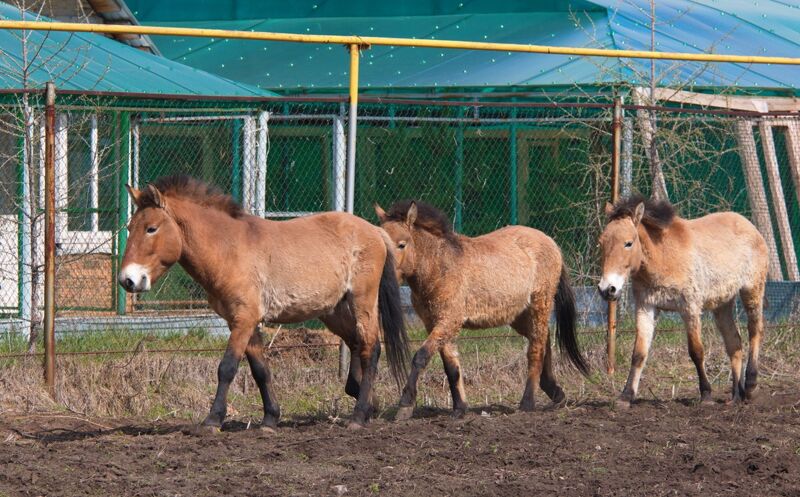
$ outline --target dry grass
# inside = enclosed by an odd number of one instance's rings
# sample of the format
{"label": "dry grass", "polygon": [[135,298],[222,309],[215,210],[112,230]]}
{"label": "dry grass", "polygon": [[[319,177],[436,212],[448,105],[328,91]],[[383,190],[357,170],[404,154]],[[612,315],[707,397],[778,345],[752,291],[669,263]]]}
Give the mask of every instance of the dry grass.
{"label": "dry grass", "polygon": [[[41,361],[34,358],[0,363],[0,412],[23,413],[64,411],[87,417],[135,418],[153,420],[171,417],[197,421],[205,416],[213,398],[219,354],[168,354],[143,351],[131,356],[63,357],[58,359],[57,400],[50,399],[42,385]],[[354,402],[344,394],[343,384],[337,379],[337,357],[335,347],[310,352],[304,349],[290,349],[270,358],[277,395],[285,419],[312,418],[324,419],[348,416]],[[515,407],[522,393],[525,371],[524,342],[517,337],[488,340],[464,340],[459,343],[468,401],[474,407],[498,404]],[[662,333],[657,335],[640,390],[640,398],[665,401],[676,398],[693,399],[697,397],[696,374],[686,351],[685,336],[681,333]],[[616,397],[624,384],[632,341],[630,333],[619,336],[618,372],[610,377],[605,374],[603,334],[583,334],[583,345],[594,371],[590,378],[582,378],[557,357],[556,374],[571,401],[608,402]],[[799,378],[800,334],[794,327],[768,330],[761,360],[761,383]],[[243,365],[229,393],[229,413],[235,419],[244,421],[261,419],[261,402],[247,366]],[[729,388],[729,370],[727,358],[717,333],[710,326],[705,332],[707,370],[718,398],[725,398]],[[420,381],[418,404],[447,409],[450,405],[449,391],[438,356]],[[398,392],[382,363],[378,391],[385,409],[382,415],[388,414],[397,401]],[[546,397],[539,391],[537,399],[543,402]]]}

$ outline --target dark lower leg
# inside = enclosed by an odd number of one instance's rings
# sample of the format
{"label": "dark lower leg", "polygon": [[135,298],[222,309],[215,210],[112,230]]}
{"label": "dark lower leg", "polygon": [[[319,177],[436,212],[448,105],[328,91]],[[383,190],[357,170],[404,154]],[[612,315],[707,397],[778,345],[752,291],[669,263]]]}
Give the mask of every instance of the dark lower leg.
{"label": "dark lower leg", "polygon": [[280,409],[275,399],[272,389],[272,382],[271,373],[263,355],[263,348],[259,347],[258,349],[252,348],[248,348],[246,355],[254,379],[259,389],[262,399],[264,414],[262,425],[273,428],[277,426],[277,423],[280,417]]}
{"label": "dark lower leg", "polygon": [[419,349],[412,360],[412,366],[407,383],[403,390],[400,401],[400,407],[414,407],[417,393],[417,382],[420,374],[426,367],[431,357],[431,346],[427,342]]}
{"label": "dark lower leg", "polygon": [[563,391],[554,378],[552,363],[552,348],[549,340],[548,339],[546,346],[544,358],[544,362],[540,379],[540,386],[552,401],[557,404],[563,402],[565,396]]}
{"label": "dark lower leg", "polygon": [[448,381],[453,401],[453,406],[454,414],[458,416],[463,415],[467,408],[464,392],[463,382],[457,350],[454,344],[448,343],[440,350],[440,354]]}
{"label": "dark lower leg", "polygon": [[362,376],[360,357],[351,349],[351,354],[349,372],[345,387],[346,394],[357,399],[359,396],[360,388],[360,384]]}
{"label": "dark lower leg", "polygon": [[696,368],[698,376],[700,396],[702,401],[706,401],[711,399],[711,386],[706,375],[704,364],[704,351],[700,335],[700,323],[698,317],[696,321],[689,330],[687,335],[688,341],[689,354]]}
{"label": "dark lower leg", "polygon": [[240,360],[229,347],[226,351],[218,367],[218,384],[215,397],[209,414],[203,422],[204,425],[217,427],[221,426],[227,411],[227,403],[226,398],[229,387],[234,378],[237,371]]}
{"label": "dark lower leg", "polygon": [[750,400],[757,387],[759,351],[763,335],[763,325],[761,313],[761,305],[758,309],[748,313],[749,348],[748,361],[745,373],[744,384],[744,397]]}
{"label": "dark lower leg", "polygon": [[381,350],[379,342],[376,342],[369,351],[363,349],[359,355],[361,360],[362,377],[359,389],[359,393],[352,418],[352,422],[361,425],[365,424],[371,416],[372,408],[371,397],[372,389],[377,373],[377,368]]}

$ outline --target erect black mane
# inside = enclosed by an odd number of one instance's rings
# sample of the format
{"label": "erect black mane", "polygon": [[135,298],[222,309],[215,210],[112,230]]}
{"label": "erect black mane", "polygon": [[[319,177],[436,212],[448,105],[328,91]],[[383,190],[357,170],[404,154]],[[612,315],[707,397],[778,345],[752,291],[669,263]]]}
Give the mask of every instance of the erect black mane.
{"label": "erect black mane", "polygon": [[[231,196],[224,193],[217,187],[186,175],[172,175],[159,178],[151,183],[163,195],[177,197],[189,200],[199,205],[216,209],[226,213],[232,217],[237,218],[245,214],[243,209]],[[140,207],[150,205],[156,205],[156,201],[148,188],[143,188],[138,202]]]}
{"label": "erect black mane", "polygon": [[667,227],[672,223],[676,216],[675,210],[672,204],[667,201],[660,201],[652,199],[646,199],[640,194],[635,194],[627,198],[619,200],[613,207],[611,211],[608,215],[608,221],[611,221],[628,217],[633,218],[638,205],[642,203],[645,205],[644,214],[641,221],[647,227],[658,229],[663,229]]}
{"label": "erect black mane", "polygon": [[414,224],[414,226],[446,240],[452,245],[459,248],[461,245],[449,219],[441,210],[425,202],[416,200],[406,199],[397,202],[390,207],[386,213],[386,221],[391,221],[406,222],[407,214],[412,203],[416,204],[417,214]]}

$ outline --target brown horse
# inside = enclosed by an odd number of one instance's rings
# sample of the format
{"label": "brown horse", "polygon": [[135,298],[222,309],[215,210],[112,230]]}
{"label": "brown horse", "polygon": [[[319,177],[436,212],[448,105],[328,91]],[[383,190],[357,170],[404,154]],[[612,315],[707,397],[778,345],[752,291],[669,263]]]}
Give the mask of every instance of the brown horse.
{"label": "brown horse", "polygon": [[481,329],[509,324],[520,334],[528,339],[528,376],[520,408],[529,411],[534,409],[534,392],[538,384],[555,403],[562,403],[565,395],[553,376],[548,323],[555,302],[558,342],[576,367],[585,374],[589,369],[579,350],[575,333],[575,303],[559,247],[551,238],[533,228],[510,226],[476,238],[456,234],[444,214],[428,204],[408,200],[396,203],[386,212],[376,205],[375,209],[383,227],[396,244],[398,278],[405,278],[411,288],[413,306],[427,329],[428,337],[413,358],[411,372],[401,398],[397,419],[409,419],[415,405],[418,377],[434,353],[440,353],[452,395],[454,416],[462,416],[467,408],[460,365],[454,339],[462,328]]}
{"label": "brown horse", "polygon": [[[694,220],[683,219],[675,215],[673,207],[666,202],[646,201],[639,195],[606,207],[608,223],[600,238],[602,253],[602,278],[599,284],[600,295],[611,301],[618,298],[626,281],[630,276],[636,307],[636,335],[629,376],[618,404],[625,408],[634,400],[652,340],[657,312],[664,310],[679,312],[686,326],[689,353],[698,372],[701,401],[711,401],[711,388],[704,369],[704,353],[701,337],[701,314],[704,309],[711,310],[730,359],[733,386],[731,399],[738,401],[749,398],[756,388],[759,350],[763,335],[762,309],[768,262],[767,246],[762,236],[747,219],[733,212],[714,213]],[[734,314],[735,299],[738,292],[747,314],[750,346],[746,375],[742,383],[742,345]]]}
{"label": "brown horse", "polygon": [[272,391],[270,371],[264,359],[262,339],[256,327],[262,322],[289,323],[318,318],[334,333],[341,337],[353,353],[345,391],[357,399],[350,427],[366,424],[371,412],[372,392],[380,351],[379,330],[383,329],[390,368],[399,385],[405,375],[408,352],[394,264],[391,241],[382,230],[351,214],[331,212],[280,222],[266,220],[246,214],[230,197],[199,181],[183,176],[161,178],[141,191],[127,187],[137,209],[128,226],[129,235],[118,279],[127,292],[145,292],[176,261],[206,290],[211,308],[226,320],[231,331],[228,345],[218,370],[218,388],[209,414],[203,424],[215,428],[220,427],[226,413],[226,394],[242,358],[246,356],[263,400],[264,415],[262,426],[268,430],[276,427],[280,412]]}

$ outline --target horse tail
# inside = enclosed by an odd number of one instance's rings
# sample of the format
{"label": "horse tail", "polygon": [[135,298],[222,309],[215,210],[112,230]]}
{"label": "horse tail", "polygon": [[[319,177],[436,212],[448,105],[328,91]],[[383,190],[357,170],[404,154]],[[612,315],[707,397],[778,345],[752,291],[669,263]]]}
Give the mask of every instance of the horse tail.
{"label": "horse tail", "polygon": [[589,367],[579,348],[576,333],[576,315],[575,298],[573,290],[570,284],[567,272],[566,267],[562,265],[561,274],[555,298],[556,328],[556,335],[561,351],[567,355],[570,361],[584,376],[588,376],[589,371]]}
{"label": "horse tail", "polygon": [[387,358],[391,374],[400,388],[404,385],[408,376],[408,366],[410,354],[401,303],[400,290],[395,270],[395,265],[392,246],[387,242],[387,252],[379,287],[378,303],[381,325],[383,332]]}

